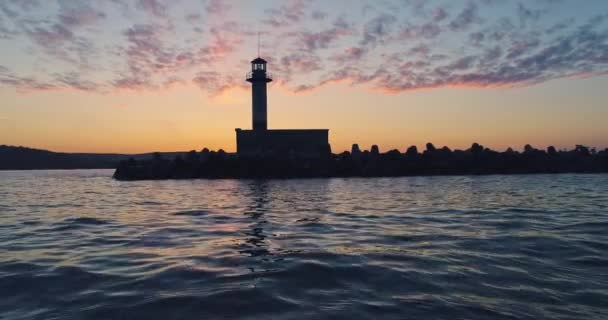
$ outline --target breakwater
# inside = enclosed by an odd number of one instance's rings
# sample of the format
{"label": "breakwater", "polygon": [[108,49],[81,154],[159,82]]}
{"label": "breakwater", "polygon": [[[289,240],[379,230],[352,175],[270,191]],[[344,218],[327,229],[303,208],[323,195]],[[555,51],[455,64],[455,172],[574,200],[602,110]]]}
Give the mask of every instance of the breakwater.
{"label": "breakwater", "polygon": [[429,175],[487,174],[560,173],[591,173],[608,172],[608,150],[599,151],[580,145],[571,150],[558,150],[552,146],[544,150],[540,150],[527,145],[521,153],[510,149],[500,152],[486,148],[476,143],[466,150],[452,150],[447,147],[435,148],[430,142],[422,153],[413,145],[403,153],[396,149],[381,154],[378,147],[374,146],[369,150],[362,151],[354,144],[351,151],[320,158],[295,158],[288,155],[270,157],[251,157],[245,158],[221,150],[216,152],[205,149],[200,152],[192,151],[183,156],[168,159],[156,154],[149,159],[139,160],[129,159],[120,163],[114,174],[115,179],[124,180],[177,179],[202,178],[303,178],[326,177],[367,177]]}

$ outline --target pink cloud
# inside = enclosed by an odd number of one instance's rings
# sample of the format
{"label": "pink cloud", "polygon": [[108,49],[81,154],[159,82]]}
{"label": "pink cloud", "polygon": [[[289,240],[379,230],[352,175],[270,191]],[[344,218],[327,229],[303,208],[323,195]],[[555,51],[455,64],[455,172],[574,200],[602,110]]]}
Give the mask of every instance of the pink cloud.
{"label": "pink cloud", "polygon": [[[530,85],[557,78],[592,76],[605,73],[608,68],[608,32],[603,15],[546,22],[544,11],[534,4],[502,4],[506,16],[492,19],[481,10],[496,3],[471,1],[443,7],[432,7],[425,1],[409,0],[404,7],[382,4],[364,9],[354,4],[348,13],[320,11],[313,0],[282,0],[261,13],[254,21],[265,21],[258,25],[246,16],[237,15],[241,8],[232,3],[216,0],[196,2],[195,10],[184,11],[180,1],[150,0],[116,1],[122,7],[100,5],[96,2],[61,2],[58,7],[49,7],[46,1],[7,2],[0,4],[0,41],[22,40],[29,47],[22,51],[28,63],[11,71],[0,68],[0,84],[22,90],[64,89],[97,92],[112,90],[156,90],[182,84],[198,86],[201,90],[214,94],[246,85],[241,76],[248,68],[248,59],[255,54],[257,27],[262,29],[262,53],[279,84],[294,92],[303,92],[334,83],[340,83],[389,92],[395,92],[444,87],[512,87]],[[131,20],[116,21],[116,13],[110,10],[137,15]],[[35,17],[41,7],[52,14]],[[36,77],[31,77],[31,65],[39,69]],[[534,30],[529,29],[530,24],[540,25]]]}
{"label": "pink cloud", "polygon": [[138,0],[137,3],[137,8],[138,8],[145,11],[154,16],[163,18],[166,17],[167,13],[167,7],[163,4],[157,0]]}

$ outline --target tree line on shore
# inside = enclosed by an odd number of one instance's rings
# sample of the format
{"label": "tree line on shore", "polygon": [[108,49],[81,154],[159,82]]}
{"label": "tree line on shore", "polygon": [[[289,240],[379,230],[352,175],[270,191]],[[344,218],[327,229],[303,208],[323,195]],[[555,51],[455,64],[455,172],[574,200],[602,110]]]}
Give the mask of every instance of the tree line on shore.
{"label": "tree line on shore", "polygon": [[570,150],[557,150],[554,146],[542,151],[527,144],[521,153],[510,148],[503,152],[495,151],[475,143],[467,150],[452,150],[447,147],[437,148],[430,142],[421,153],[414,145],[401,152],[395,149],[381,154],[377,145],[373,145],[370,150],[361,151],[357,144],[353,145],[351,151],[337,154],[330,154],[322,158],[301,158],[288,154],[270,157],[245,158],[219,150],[211,151],[206,148],[199,152],[191,151],[184,156],[179,155],[172,159],[167,159],[158,154],[147,160],[137,160],[131,159],[121,162],[115,172],[114,177],[121,180],[205,178],[296,178],[319,177],[356,177],[430,175],[485,174],[565,173],[591,173],[608,172],[608,149],[600,151],[579,144]]}

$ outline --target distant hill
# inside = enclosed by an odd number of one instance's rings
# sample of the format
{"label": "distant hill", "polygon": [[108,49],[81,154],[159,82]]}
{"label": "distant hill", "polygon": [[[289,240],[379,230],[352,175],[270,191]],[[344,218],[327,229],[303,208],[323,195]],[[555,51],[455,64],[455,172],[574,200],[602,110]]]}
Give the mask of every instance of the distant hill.
{"label": "distant hill", "polygon": [[[0,170],[21,170],[44,169],[89,169],[116,168],[120,161],[132,158],[139,160],[147,159],[152,157],[153,153],[137,154],[132,155],[126,154],[106,154],[84,153],[64,153],[18,146],[14,146],[0,145]],[[169,152],[160,154],[167,157],[173,157],[179,154],[185,154],[185,152]]]}

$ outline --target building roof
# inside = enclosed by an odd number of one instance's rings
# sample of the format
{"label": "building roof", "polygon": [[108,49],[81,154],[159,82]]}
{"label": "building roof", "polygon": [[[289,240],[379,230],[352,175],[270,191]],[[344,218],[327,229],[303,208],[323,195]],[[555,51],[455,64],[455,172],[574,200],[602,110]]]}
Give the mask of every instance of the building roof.
{"label": "building roof", "polygon": [[250,62],[254,64],[267,63],[267,61],[259,57],[256,58]]}
{"label": "building roof", "polygon": [[258,131],[250,129],[246,129],[236,128],[235,130],[238,132],[252,132],[260,134],[293,134],[314,133],[327,132],[330,130],[328,129],[274,129],[260,130]]}

